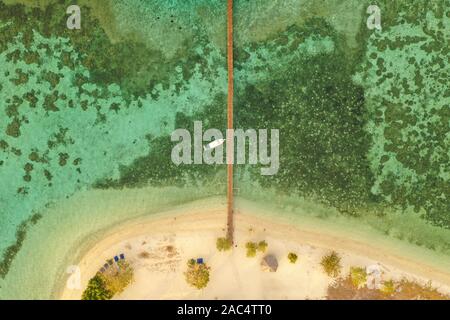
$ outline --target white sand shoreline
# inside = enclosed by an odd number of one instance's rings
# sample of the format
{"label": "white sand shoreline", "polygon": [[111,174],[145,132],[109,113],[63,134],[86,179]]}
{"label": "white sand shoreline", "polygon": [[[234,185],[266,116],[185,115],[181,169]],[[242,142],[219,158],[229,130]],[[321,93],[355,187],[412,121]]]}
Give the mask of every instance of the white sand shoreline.
{"label": "white sand shoreline", "polygon": [[[122,299],[287,299],[324,299],[330,279],[321,271],[319,263],[322,256],[331,250],[337,251],[342,257],[342,262],[345,272],[351,266],[365,266],[378,263],[384,267],[386,278],[398,279],[403,277],[424,283],[429,281],[442,292],[450,293],[450,272],[446,268],[427,263],[420,258],[406,254],[402,247],[388,247],[382,242],[372,243],[341,233],[337,233],[330,228],[318,227],[307,221],[303,224],[290,225],[288,221],[260,215],[263,208],[252,207],[251,203],[240,203],[235,218],[235,236],[237,247],[230,253],[218,253],[215,247],[215,239],[225,234],[226,219],[224,198],[210,198],[204,200],[196,201],[150,217],[136,219],[112,229],[85,254],[78,263],[81,273],[81,288],[85,287],[88,281],[108,259],[123,252],[135,268],[136,281],[117,298]],[[188,287],[184,280],[183,273],[187,259],[202,256],[211,267],[211,280],[207,288],[201,291]],[[263,273],[258,266],[262,256],[255,258],[246,258],[244,248],[246,241],[266,240],[269,245],[268,252],[276,255],[280,263],[279,270],[272,274]],[[62,299],[80,299],[82,290],[70,290],[65,285],[58,296]],[[299,254],[299,262],[294,265],[288,263],[286,256],[290,250]],[[176,252],[168,255],[162,250],[168,246],[175,248]],[[138,257],[144,250],[151,256],[146,259]]]}

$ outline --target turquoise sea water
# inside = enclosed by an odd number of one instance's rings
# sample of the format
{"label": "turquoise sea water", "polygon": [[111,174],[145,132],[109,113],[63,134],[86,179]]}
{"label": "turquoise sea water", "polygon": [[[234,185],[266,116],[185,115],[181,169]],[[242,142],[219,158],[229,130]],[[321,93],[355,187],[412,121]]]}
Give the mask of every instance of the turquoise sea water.
{"label": "turquoise sea water", "polygon": [[[0,245],[0,298],[45,298],[53,295],[54,279],[62,275],[63,259],[73,259],[73,250],[81,250],[83,239],[122,221],[195,199],[225,193],[225,167],[186,166],[176,167],[170,161],[171,143],[168,135],[176,128],[191,128],[193,120],[202,120],[206,126],[223,129],[225,125],[227,80],[225,51],[226,1],[159,1],[153,0],[79,1],[82,11],[82,30],[67,31],[65,10],[72,2],[0,0]],[[236,126],[243,128],[279,128],[281,133],[280,172],[274,177],[261,177],[255,167],[237,166],[235,178],[239,196],[263,202],[273,202],[295,214],[306,199],[330,210],[319,215],[351,217],[389,236],[398,238],[447,256],[450,252],[449,180],[450,98],[448,90],[449,66],[449,0],[418,1],[413,5],[406,1],[376,1],[382,10],[383,31],[367,30],[367,1],[315,0],[260,1],[235,1],[235,20]],[[87,201],[93,206],[78,208],[76,200],[92,190],[115,190],[114,195]],[[148,187],[152,188],[148,196],[142,193]],[[142,205],[133,206],[131,198]]]}

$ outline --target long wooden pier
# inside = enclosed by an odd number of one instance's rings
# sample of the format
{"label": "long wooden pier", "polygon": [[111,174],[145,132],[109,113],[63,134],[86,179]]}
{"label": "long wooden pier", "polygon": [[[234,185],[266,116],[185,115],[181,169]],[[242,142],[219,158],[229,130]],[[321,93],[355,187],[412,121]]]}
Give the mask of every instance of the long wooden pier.
{"label": "long wooden pier", "polygon": [[[233,118],[233,102],[234,86],[233,53],[233,0],[228,0],[227,11],[227,54],[228,76],[228,88],[227,111],[227,129],[234,129]],[[228,162],[227,163],[227,238],[233,243],[234,228],[233,215],[234,208],[233,203],[234,197],[233,190],[233,164]]]}

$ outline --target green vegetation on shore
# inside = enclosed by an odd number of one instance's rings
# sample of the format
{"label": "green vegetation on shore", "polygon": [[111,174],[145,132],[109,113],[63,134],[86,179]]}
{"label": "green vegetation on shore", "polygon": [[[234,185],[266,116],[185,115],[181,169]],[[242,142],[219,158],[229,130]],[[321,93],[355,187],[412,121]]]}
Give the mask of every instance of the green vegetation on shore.
{"label": "green vegetation on shore", "polygon": [[232,249],[232,243],[229,238],[221,237],[223,238],[218,238],[216,242],[216,246],[219,251],[228,251]]}
{"label": "green vegetation on shore", "polygon": [[268,245],[266,241],[264,240],[261,241],[257,243],[251,241],[247,242],[245,246],[247,251],[246,253],[247,257],[255,257],[257,253],[258,252],[265,253],[267,249]]}
{"label": "green vegetation on shore", "polygon": [[187,262],[187,270],[185,273],[186,280],[188,284],[198,289],[202,289],[206,287],[210,279],[210,275],[209,272],[210,268],[204,263],[197,263],[197,260],[192,259]]}
{"label": "green vegetation on shore", "polygon": [[289,253],[288,254],[288,259],[290,263],[294,264],[296,263],[298,259],[298,255],[295,253],[291,252]]}
{"label": "green vegetation on shore", "polygon": [[87,287],[82,295],[82,300],[110,300],[116,295],[124,291],[127,286],[133,281],[134,272],[130,264],[126,261],[121,260],[104,272],[102,273],[97,273],[93,278],[89,280]]}
{"label": "green vegetation on shore", "polygon": [[352,282],[354,286],[358,288],[366,285],[367,278],[367,274],[365,268],[357,267],[351,267],[350,270],[350,277]]}
{"label": "green vegetation on shore", "polygon": [[332,252],[326,255],[322,258],[321,263],[320,263],[324,271],[328,276],[333,277],[338,277],[340,274],[342,269],[341,260],[340,256],[336,252],[332,251]]}
{"label": "green vegetation on shore", "polygon": [[89,280],[87,288],[85,290],[82,295],[82,300],[108,300],[112,299],[113,295],[113,293],[108,289],[106,285],[106,280],[105,282],[104,277],[99,274],[98,274]]}
{"label": "green vegetation on shore", "polygon": [[449,300],[450,297],[440,292],[429,284],[423,284],[404,279],[397,281],[391,280],[385,281],[381,288],[367,288],[367,286],[355,286],[350,276],[346,276],[348,277],[336,279],[334,283],[330,285],[327,291],[327,299],[330,300]]}

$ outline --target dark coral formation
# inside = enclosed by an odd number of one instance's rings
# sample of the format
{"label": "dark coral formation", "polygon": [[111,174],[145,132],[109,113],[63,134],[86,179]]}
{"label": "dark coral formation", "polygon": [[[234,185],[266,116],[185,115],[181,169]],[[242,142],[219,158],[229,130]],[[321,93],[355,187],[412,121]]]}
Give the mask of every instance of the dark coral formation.
{"label": "dark coral formation", "polygon": [[27,230],[34,225],[43,217],[39,214],[34,214],[29,218],[21,223],[18,227],[15,234],[16,238],[15,243],[6,248],[1,257],[0,264],[0,278],[5,278],[11,266],[12,262],[17,254],[20,250],[24,241],[25,241],[26,237]]}

